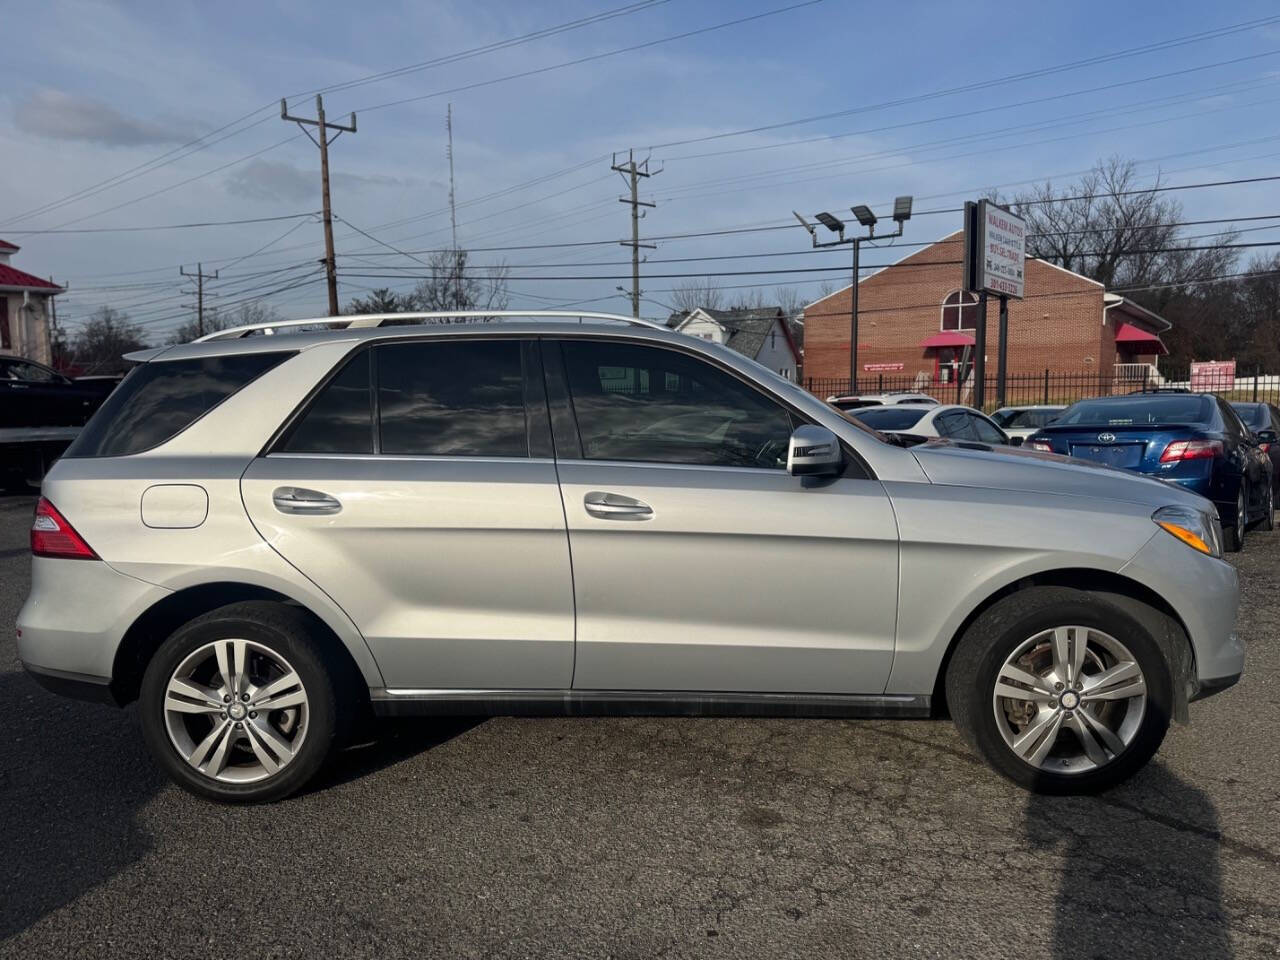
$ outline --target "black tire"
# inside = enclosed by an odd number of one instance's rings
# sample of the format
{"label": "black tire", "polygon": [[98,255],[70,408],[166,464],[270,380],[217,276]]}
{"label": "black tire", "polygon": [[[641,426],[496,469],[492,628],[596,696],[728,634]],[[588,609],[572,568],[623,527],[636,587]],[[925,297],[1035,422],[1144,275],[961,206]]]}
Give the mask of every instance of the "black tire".
{"label": "black tire", "polygon": [[[144,739],[160,766],[177,784],[202,797],[229,803],[257,803],[279,800],[301,789],[320,769],[331,751],[343,713],[333,672],[327,664],[323,647],[313,639],[314,627],[303,612],[280,603],[253,601],[226,605],[193,620],[176,630],[161,646],[146,668],[140,689],[139,712]],[[189,655],[214,640],[241,638],[264,646],[284,658],[300,678],[307,698],[306,736],[293,758],[268,778],[250,783],[229,783],[214,779],[189,765],[175,745],[166,726],[164,705],[167,686],[173,673]]]}
{"label": "black tire", "polygon": [[1245,532],[1247,526],[1248,492],[1246,486],[1242,480],[1238,494],[1234,517],[1230,525],[1223,523],[1223,543],[1225,552],[1241,552],[1244,546]]}
{"label": "black tire", "polygon": [[[1087,592],[1068,588],[1034,587],[1018,592],[995,603],[975,619],[959,641],[946,671],[945,688],[948,709],[964,740],[996,770],[1020,786],[1041,794],[1088,794],[1105,790],[1129,778],[1150,760],[1159,747],[1168,728],[1173,702],[1171,672],[1159,645],[1141,625],[1118,606]],[[1106,632],[1130,650],[1144,675],[1147,699],[1141,722],[1125,750],[1104,765],[1082,773],[1062,773],[1036,768],[1016,754],[1001,735],[993,706],[995,682],[1005,660],[1025,641],[1042,631],[1069,624],[1090,627]]]}
{"label": "black tire", "polygon": [[1269,484],[1264,503],[1264,513],[1257,525],[1258,529],[1264,531],[1273,531],[1275,528],[1275,485]]}

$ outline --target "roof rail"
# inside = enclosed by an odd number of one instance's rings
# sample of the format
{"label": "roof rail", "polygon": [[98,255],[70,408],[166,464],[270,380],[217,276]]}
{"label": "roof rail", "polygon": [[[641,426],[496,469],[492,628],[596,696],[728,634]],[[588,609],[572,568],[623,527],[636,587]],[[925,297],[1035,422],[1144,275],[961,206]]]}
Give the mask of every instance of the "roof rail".
{"label": "roof rail", "polygon": [[272,334],[280,330],[304,327],[338,325],[336,330],[377,327],[386,321],[416,321],[424,323],[440,320],[506,320],[575,319],[581,322],[589,320],[611,321],[669,331],[665,325],[644,319],[608,313],[571,311],[464,310],[460,311],[414,312],[353,315],[256,323],[224,329],[196,338],[194,343],[241,338],[256,332]]}

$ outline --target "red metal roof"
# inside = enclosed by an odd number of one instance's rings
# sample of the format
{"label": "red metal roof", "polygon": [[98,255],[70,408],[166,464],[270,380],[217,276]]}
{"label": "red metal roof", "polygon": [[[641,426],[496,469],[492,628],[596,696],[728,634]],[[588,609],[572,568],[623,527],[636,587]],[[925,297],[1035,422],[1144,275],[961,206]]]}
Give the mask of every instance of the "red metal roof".
{"label": "red metal roof", "polygon": [[6,241],[0,239],[0,249],[12,251],[16,251],[20,249],[18,246]]}
{"label": "red metal roof", "polygon": [[0,287],[17,287],[53,291],[61,291],[60,287],[51,282],[4,264],[0,264]]}
{"label": "red metal roof", "polygon": [[1145,330],[1135,325],[1127,323],[1121,323],[1117,329],[1116,338],[1116,343],[1127,343],[1138,344],[1154,348],[1154,352],[1161,354],[1168,354],[1167,349],[1158,335]]}
{"label": "red metal roof", "polygon": [[936,347],[958,347],[973,346],[975,341],[970,335],[955,331],[942,331],[927,338],[919,345],[926,349]]}

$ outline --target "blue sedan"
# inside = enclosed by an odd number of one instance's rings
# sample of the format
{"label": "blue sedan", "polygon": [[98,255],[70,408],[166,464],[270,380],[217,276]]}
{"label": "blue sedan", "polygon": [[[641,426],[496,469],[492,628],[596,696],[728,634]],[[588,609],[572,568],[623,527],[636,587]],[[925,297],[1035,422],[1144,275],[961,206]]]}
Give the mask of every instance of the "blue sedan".
{"label": "blue sedan", "polygon": [[1272,463],[1254,435],[1227,402],[1211,394],[1170,392],[1096,398],[1077,402],[1026,440],[1029,448],[1062,454],[1146,474],[1193,490],[1216,504],[1223,527],[1225,547],[1236,552],[1242,548],[1246,529],[1254,523],[1273,530],[1275,505]]}

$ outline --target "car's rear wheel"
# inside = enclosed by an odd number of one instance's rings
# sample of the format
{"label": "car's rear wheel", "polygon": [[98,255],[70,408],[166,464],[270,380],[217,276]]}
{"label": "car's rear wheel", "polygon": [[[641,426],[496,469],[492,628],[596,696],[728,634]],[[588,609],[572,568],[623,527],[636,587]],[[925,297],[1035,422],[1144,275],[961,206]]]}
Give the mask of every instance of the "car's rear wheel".
{"label": "car's rear wheel", "polygon": [[1272,484],[1268,484],[1264,502],[1264,509],[1262,517],[1257,525],[1259,529],[1265,531],[1271,531],[1275,529],[1275,486]]}
{"label": "car's rear wheel", "polygon": [[335,686],[321,648],[311,638],[308,621],[301,613],[279,603],[251,602],[230,605],[211,612],[181,627],[161,646],[145,672],[138,702],[144,736],[160,764],[178,784],[202,796],[228,802],[259,802],[279,799],[301,788],[322,766],[331,748],[337,726],[338,703]]}
{"label": "car's rear wheel", "polygon": [[997,602],[975,620],[960,641],[949,665],[946,680],[947,703],[963,736],[998,771],[1025,788],[1044,793],[1089,793],[1106,789],[1128,778],[1153,756],[1167,731],[1172,703],[1172,682],[1165,658],[1152,636],[1124,610],[1085,591],[1044,587],[1025,590]]}
{"label": "car's rear wheel", "polygon": [[1223,524],[1223,536],[1224,547],[1227,552],[1238,552],[1243,549],[1247,523],[1247,490],[1242,482],[1238,493],[1233,521],[1230,525]]}

